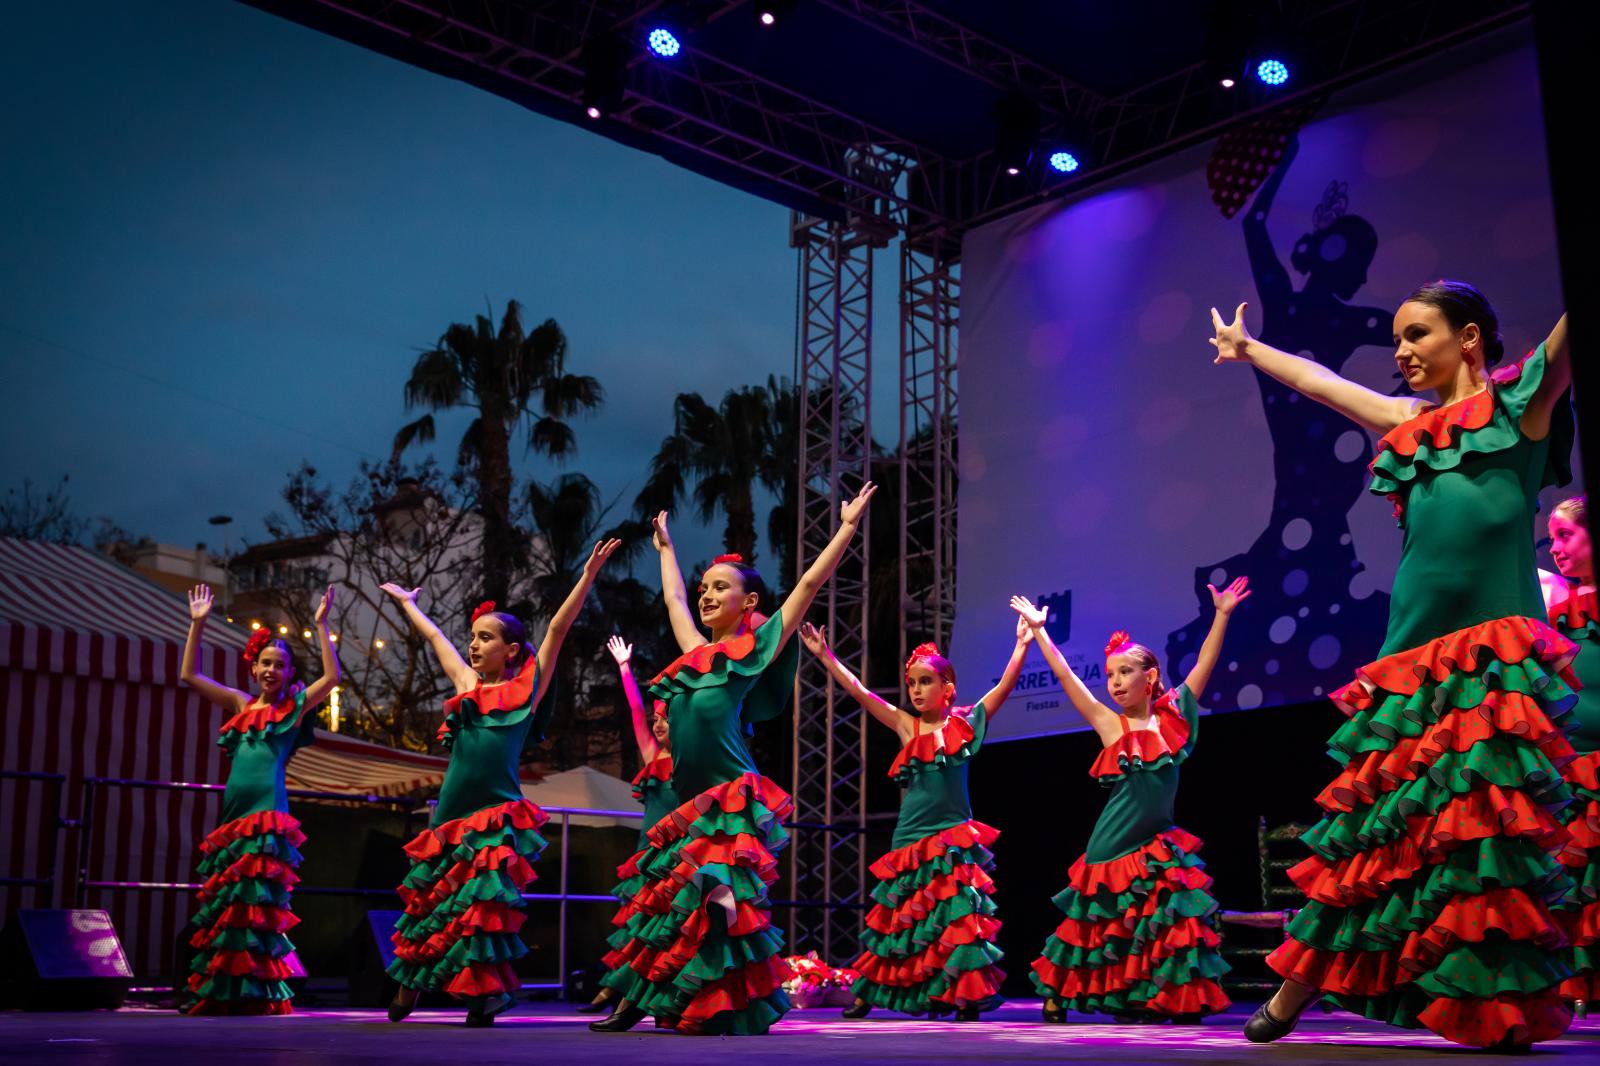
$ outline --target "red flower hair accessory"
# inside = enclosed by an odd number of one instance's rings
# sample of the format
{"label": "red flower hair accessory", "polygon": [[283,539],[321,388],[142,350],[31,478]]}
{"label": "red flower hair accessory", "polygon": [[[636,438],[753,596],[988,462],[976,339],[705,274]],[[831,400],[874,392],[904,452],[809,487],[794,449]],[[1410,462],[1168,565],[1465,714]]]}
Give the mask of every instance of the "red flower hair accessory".
{"label": "red flower hair accessory", "polygon": [[1106,645],[1104,655],[1109,656],[1115,653],[1120,649],[1132,643],[1132,639],[1128,631],[1118,630],[1111,634]]}
{"label": "red flower hair accessory", "polygon": [[936,658],[943,658],[942,654],[935,643],[925,642],[916,646],[913,650],[905,665],[905,671],[908,675],[910,669],[919,659]]}
{"label": "red flower hair accessory", "polygon": [[727,553],[715,557],[712,561],[712,565],[727,564],[743,565],[744,561],[744,557],[739,553]]}
{"label": "red flower hair accessory", "polygon": [[273,639],[272,633],[269,627],[263,626],[252,633],[242,653],[243,660],[253,665],[260,654]]}
{"label": "red flower hair accessory", "polygon": [[497,608],[497,602],[489,599],[480,603],[474,610],[471,615],[471,622],[474,623],[485,614],[489,614],[495,612]]}

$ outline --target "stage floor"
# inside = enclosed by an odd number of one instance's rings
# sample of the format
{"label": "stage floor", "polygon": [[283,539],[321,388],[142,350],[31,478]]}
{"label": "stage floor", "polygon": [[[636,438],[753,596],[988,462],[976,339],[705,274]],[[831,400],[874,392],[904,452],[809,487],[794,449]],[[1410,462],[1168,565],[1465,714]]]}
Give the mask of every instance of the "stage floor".
{"label": "stage floor", "polygon": [[[1086,1019],[1058,1026],[1040,1023],[1037,1001],[1015,1001],[976,1024],[920,1021],[881,1013],[859,1023],[844,1021],[836,1011],[793,1011],[767,1039],[692,1039],[643,1027],[625,1035],[592,1034],[585,1028],[589,1019],[564,1004],[530,1004],[500,1018],[492,1030],[462,1030],[460,1012],[418,1011],[403,1024],[392,1025],[377,1011],[309,1009],[283,1019],[184,1018],[167,1011],[128,1009],[116,1012],[0,1014],[0,1061],[105,1066],[168,1066],[231,1063],[285,1066],[313,1063],[409,1066],[597,1063],[700,1064],[742,1057],[776,1063],[1108,1062],[1113,1063],[1423,1063],[1500,1061],[1425,1034],[1395,1031],[1339,1013],[1325,1015],[1314,1009],[1292,1037],[1270,1046],[1251,1046],[1239,1033],[1248,1012],[1242,1007],[1195,1027],[1112,1025]],[[1534,1054],[1544,1060],[1600,1062],[1600,1019],[1579,1020],[1565,1039],[1539,1046]]]}

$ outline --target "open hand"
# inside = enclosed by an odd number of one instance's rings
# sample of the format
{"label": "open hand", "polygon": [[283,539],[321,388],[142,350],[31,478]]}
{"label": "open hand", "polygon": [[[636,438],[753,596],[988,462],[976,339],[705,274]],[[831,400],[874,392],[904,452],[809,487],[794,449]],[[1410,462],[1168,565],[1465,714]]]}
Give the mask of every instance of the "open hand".
{"label": "open hand", "polygon": [[672,550],[673,546],[668,529],[668,512],[663,510],[653,517],[651,522],[652,530],[652,543],[658,552],[664,552]]}
{"label": "open hand", "polygon": [[1042,626],[1046,623],[1048,616],[1048,609],[1035,607],[1029,599],[1021,596],[1013,596],[1010,602],[1011,608],[1018,613],[1026,625],[1032,628]]}
{"label": "open hand", "polygon": [[607,649],[613,658],[619,666],[627,665],[631,658],[632,646],[626,642],[618,635],[612,635],[607,642]]}
{"label": "open hand", "polygon": [[1229,615],[1236,606],[1252,594],[1248,587],[1248,577],[1241,577],[1236,579],[1220,592],[1215,586],[1208,585],[1217,614]]}
{"label": "open hand", "polygon": [[596,542],[589,557],[584,564],[584,576],[591,579],[596,576],[603,565],[618,549],[621,545],[621,540],[616,538]]}
{"label": "open hand", "polygon": [[381,584],[380,589],[403,604],[409,602],[414,603],[420,592],[420,588],[406,589],[393,582]]}
{"label": "open hand", "polygon": [[1016,629],[1016,637],[1019,645],[1026,646],[1034,641],[1035,635],[1032,627],[1026,617],[1019,616]]}
{"label": "open hand", "polygon": [[1216,308],[1211,308],[1211,316],[1216,336],[1209,341],[1216,350],[1215,364],[1227,362],[1248,362],[1248,346],[1253,339],[1245,326],[1244,313],[1249,304],[1240,302],[1236,310],[1233,322],[1225,324]]}
{"label": "open hand", "polygon": [[797,631],[800,638],[805,647],[815,655],[822,656],[830,653],[825,634],[825,627],[817,627],[808,622],[802,622]]}
{"label": "open hand", "polygon": [[191,589],[188,596],[191,617],[192,621],[202,621],[208,617],[213,605],[213,595],[208,585],[201,584]]}
{"label": "open hand", "polygon": [[335,597],[335,589],[334,585],[329,585],[322,597],[316,609],[314,616],[315,625],[321,626],[325,625]]}
{"label": "open hand", "polygon": [[866,510],[868,504],[877,490],[877,486],[872,481],[867,481],[862,486],[855,497],[842,507],[841,520],[843,524],[858,525]]}

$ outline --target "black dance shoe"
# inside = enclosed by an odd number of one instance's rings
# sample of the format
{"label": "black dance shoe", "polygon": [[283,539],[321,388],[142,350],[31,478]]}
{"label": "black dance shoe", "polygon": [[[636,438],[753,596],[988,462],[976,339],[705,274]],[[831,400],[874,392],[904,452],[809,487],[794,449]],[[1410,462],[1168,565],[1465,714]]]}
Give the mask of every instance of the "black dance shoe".
{"label": "black dance shoe", "polygon": [[1041,1017],[1044,1022],[1055,1024],[1061,1024],[1067,1022],[1068,1012],[1067,1008],[1058,1002],[1046,999],[1042,1005],[1041,1010]]}
{"label": "black dance shoe", "polygon": [[858,1000],[850,1006],[845,1008],[841,1011],[841,1017],[851,1020],[857,1020],[867,1017],[872,1009],[871,1004],[862,1000]]}
{"label": "black dance shoe", "polygon": [[474,1028],[493,1026],[496,1016],[508,1010],[515,1005],[515,997],[509,994],[503,993],[498,996],[485,1002],[483,1008],[469,1011],[464,1022],[465,1027]]}
{"label": "black dance shoe", "polygon": [[402,1003],[398,992],[395,998],[388,1007],[387,1017],[390,1022],[401,1022],[413,1011],[421,995],[414,993],[409,1003]]}
{"label": "black dance shoe", "polygon": [[591,1002],[574,1008],[576,1013],[585,1014],[597,1014],[610,1011],[617,998],[614,994],[607,994]]}
{"label": "black dance shoe", "polygon": [[953,1020],[957,1022],[975,1022],[981,1020],[981,1007],[976,1004],[969,1004],[958,1008],[955,1012]]}
{"label": "black dance shoe", "polygon": [[1313,1000],[1309,1000],[1288,1020],[1280,1020],[1269,1012],[1268,1005],[1271,1001],[1269,997],[1254,1013],[1244,1026],[1244,1034],[1249,1041],[1256,1043],[1268,1043],[1290,1034],[1295,1028],[1305,1009]]}
{"label": "black dance shoe", "polygon": [[624,1007],[620,1007],[607,1017],[590,1023],[589,1027],[592,1032],[624,1032],[629,1030],[646,1016],[644,1011],[635,1005],[631,1005]]}

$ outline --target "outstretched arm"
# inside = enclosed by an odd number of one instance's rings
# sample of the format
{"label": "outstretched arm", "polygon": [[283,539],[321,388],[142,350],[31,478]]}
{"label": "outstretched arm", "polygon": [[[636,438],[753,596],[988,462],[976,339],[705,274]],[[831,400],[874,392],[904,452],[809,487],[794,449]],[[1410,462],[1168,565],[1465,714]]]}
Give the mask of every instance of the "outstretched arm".
{"label": "outstretched arm", "polygon": [[1252,337],[1245,326],[1243,316],[1248,303],[1240,303],[1232,323],[1224,323],[1216,308],[1210,309],[1216,336],[1209,341],[1217,351],[1214,363],[1237,362],[1246,363],[1300,393],[1337,411],[1366,428],[1382,435],[1413,416],[1421,405],[1418,399],[1387,396],[1350,381],[1312,360],[1280,351]]}
{"label": "outstretched arm", "polygon": [[991,719],[1009,697],[1019,679],[1026,655],[1027,648],[1034,640],[1034,632],[1025,618],[1018,618],[1016,636],[1016,644],[1006,667],[997,683],[981,700],[987,716]]}
{"label": "outstretched arm", "polygon": [[1564,312],[1545,341],[1545,372],[1540,384],[1521,419],[1522,432],[1531,439],[1541,440],[1548,435],[1552,413],[1571,384],[1572,375],[1568,336],[1567,317]]}
{"label": "outstretched arm", "polygon": [[616,635],[612,635],[607,642],[607,649],[617,663],[622,687],[630,708],[632,728],[638,748],[644,761],[648,763],[653,762],[659,753],[659,746],[651,730],[647,712],[630,664],[632,647]]}
{"label": "outstretched arm", "polygon": [[537,653],[539,675],[537,689],[531,703],[536,707],[547,688],[562,645],[580,612],[586,597],[604,564],[620,546],[621,540],[613,539],[596,542],[584,565],[578,581],[552,617]]}
{"label": "outstretched arm", "polygon": [[822,587],[832,576],[846,548],[853,537],[871,499],[877,490],[877,486],[868,480],[862,487],[854,499],[844,505],[841,512],[841,523],[829,543],[802,575],[781,607],[782,631],[780,646],[792,635]]}
{"label": "outstretched arm", "polygon": [[322,661],[322,676],[308,686],[302,706],[306,711],[319,705],[339,682],[341,677],[341,670],[336,648],[331,638],[327,619],[335,597],[335,588],[329,585],[316,610],[314,618]]}
{"label": "outstretched arm", "polygon": [[1065,660],[1044,627],[1048,614],[1047,608],[1036,608],[1026,597],[1014,596],[1010,604],[1032,631],[1040,649],[1073,706],[1095,731],[1105,745],[1112,743],[1122,734],[1118,714],[1097,700]]}
{"label": "outstretched arm", "polygon": [[682,652],[687,652],[709,642],[696,623],[688,601],[687,591],[668,531],[666,510],[657,514],[652,521],[652,541],[660,556],[662,596],[668,611],[670,626]]}
{"label": "outstretched arm", "polygon": [[1250,596],[1247,577],[1236,578],[1223,592],[1208,584],[1215,610],[1212,625],[1200,649],[1194,666],[1185,679],[1184,684],[1198,701],[1218,661],[1226,630],[1232,611],[1244,600]]}
{"label": "outstretched arm", "polygon": [[1292,285],[1289,275],[1279,260],[1267,229],[1267,217],[1270,213],[1272,205],[1298,149],[1298,137],[1291,135],[1284,148],[1283,155],[1262,185],[1244,218],[1243,225],[1246,247],[1258,291],[1264,299],[1275,297],[1280,298],[1292,295]]}
{"label": "outstretched arm", "polygon": [[250,695],[220,683],[199,672],[197,662],[203,630],[213,604],[212,593],[208,586],[200,585],[189,591],[191,620],[184,648],[180,671],[181,680],[201,693],[204,697],[237,713],[250,703]]}
{"label": "outstretched arm", "polygon": [[822,663],[837,684],[875,719],[894,730],[905,742],[911,735],[909,716],[870,691],[855,675],[836,658],[826,640],[825,627],[819,628],[803,622],[798,629],[800,640]]}
{"label": "outstretched arm", "polygon": [[458,694],[472,691],[478,685],[479,677],[464,660],[456,648],[431,619],[421,611],[415,602],[420,589],[405,589],[393,583],[385,583],[380,588],[400,603],[403,612],[417,631],[428,641],[445,673],[455,687]]}

